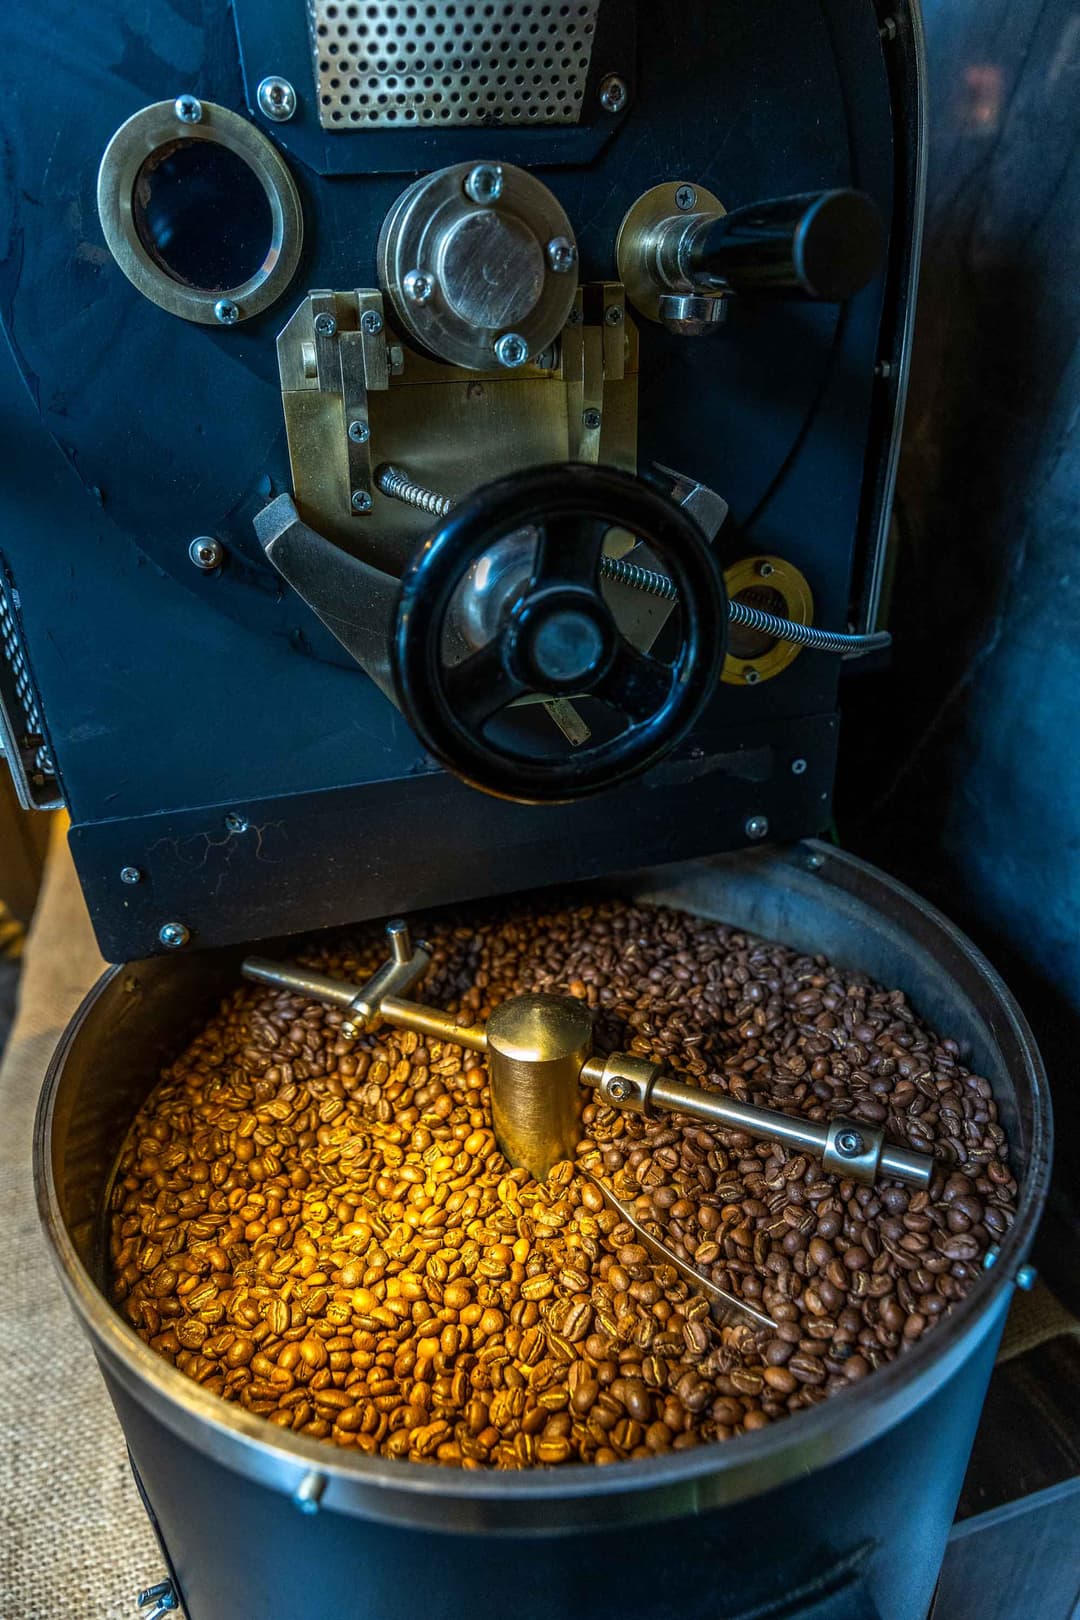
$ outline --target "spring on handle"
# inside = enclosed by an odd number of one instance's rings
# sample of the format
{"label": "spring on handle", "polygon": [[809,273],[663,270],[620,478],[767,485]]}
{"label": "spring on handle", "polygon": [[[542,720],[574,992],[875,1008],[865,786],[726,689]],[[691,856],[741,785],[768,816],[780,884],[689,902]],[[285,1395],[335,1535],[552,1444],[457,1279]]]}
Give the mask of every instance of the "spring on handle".
{"label": "spring on handle", "polygon": [[[886,631],[861,634],[826,630],[813,626],[801,624],[729,598],[728,607],[729,623],[806,648],[856,657],[889,647],[892,635]],[[381,492],[436,517],[445,517],[458,504],[453,497],[439,494],[409,480],[402,472],[387,464],[377,469],[376,483]],[[678,589],[666,575],[623,559],[601,556],[600,568],[602,576],[663,600],[678,602]]]}

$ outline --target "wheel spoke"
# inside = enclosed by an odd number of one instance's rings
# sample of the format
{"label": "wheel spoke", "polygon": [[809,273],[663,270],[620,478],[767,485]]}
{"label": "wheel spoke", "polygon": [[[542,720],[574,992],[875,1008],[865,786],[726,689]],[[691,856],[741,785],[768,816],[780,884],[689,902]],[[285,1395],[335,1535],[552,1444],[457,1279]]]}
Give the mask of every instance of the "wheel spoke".
{"label": "wheel spoke", "polygon": [[456,718],[467,726],[477,728],[527,690],[519,681],[505,670],[500,653],[500,644],[498,638],[443,673],[443,682],[446,699]]}
{"label": "wheel spoke", "polygon": [[560,582],[595,587],[598,575],[599,560],[605,536],[610,526],[605,520],[568,514],[560,514],[547,520],[543,525],[535,577],[537,582],[546,585]]}
{"label": "wheel spoke", "polygon": [[673,671],[669,666],[641,652],[622,639],[611,667],[591,695],[602,699],[625,714],[633,723],[641,723],[649,719],[661,709],[672,693]]}

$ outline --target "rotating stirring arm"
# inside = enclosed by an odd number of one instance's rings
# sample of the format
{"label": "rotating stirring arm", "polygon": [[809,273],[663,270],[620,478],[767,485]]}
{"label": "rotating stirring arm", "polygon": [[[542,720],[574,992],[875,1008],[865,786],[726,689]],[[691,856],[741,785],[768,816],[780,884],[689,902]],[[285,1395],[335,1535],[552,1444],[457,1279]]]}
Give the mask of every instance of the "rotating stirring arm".
{"label": "rotating stirring arm", "polygon": [[645,1114],[659,1108],[816,1154],[831,1173],[872,1185],[879,1174],[926,1188],[933,1174],[934,1159],[887,1140],[882,1130],[865,1122],[840,1118],[825,1124],[753,1106],[678,1081],[647,1060],[622,1053],[593,1057],[591,1013],[573,998],[537,994],[514,997],[497,1007],[486,1027],[461,1026],[441,1010],[408,1000],[405,994],[427,973],[431,950],[421,941],[413,945],[407,923],[395,919],[386,925],[392,956],[359,988],[302,967],[288,967],[257,957],[246,959],[241,970],[247,978],[341,1007],[348,1015],[341,1029],[348,1039],[375,1029],[382,1021],[488,1054],[495,1134],[508,1159],[543,1180],[557,1161],[573,1157],[578,1137],[578,1083],[594,1088],[610,1107]]}

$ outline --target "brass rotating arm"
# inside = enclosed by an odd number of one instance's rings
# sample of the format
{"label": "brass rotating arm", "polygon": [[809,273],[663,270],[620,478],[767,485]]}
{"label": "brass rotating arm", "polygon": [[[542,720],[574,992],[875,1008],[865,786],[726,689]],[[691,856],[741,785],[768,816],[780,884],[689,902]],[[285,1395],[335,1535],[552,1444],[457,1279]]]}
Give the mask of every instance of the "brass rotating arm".
{"label": "brass rotating arm", "polygon": [[934,1159],[888,1141],[881,1130],[862,1121],[838,1119],[825,1124],[763,1109],[677,1081],[651,1062],[620,1052],[604,1058],[592,1056],[592,1019],[587,1007],[572,998],[537,994],[513,997],[499,1005],[484,1028],[462,1026],[443,1011],[405,999],[430,966],[430,950],[420,941],[414,946],[404,921],[387,923],[392,956],[358,989],[308,969],[284,966],[256,957],[243,962],[244,976],[342,1007],[348,1015],[341,1029],[348,1038],[374,1030],[383,1021],[489,1055],[493,1123],[497,1140],[508,1158],[542,1180],[559,1160],[573,1157],[579,1134],[578,1083],[595,1088],[609,1106],[645,1114],[657,1107],[814,1153],[829,1172],[870,1185],[880,1173],[925,1188],[931,1181]]}

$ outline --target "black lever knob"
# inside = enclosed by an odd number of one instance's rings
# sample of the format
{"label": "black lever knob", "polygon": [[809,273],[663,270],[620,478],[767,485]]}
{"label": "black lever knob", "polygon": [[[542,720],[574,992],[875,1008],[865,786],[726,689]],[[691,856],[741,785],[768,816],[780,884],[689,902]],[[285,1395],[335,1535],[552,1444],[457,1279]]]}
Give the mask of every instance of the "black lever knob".
{"label": "black lever knob", "polygon": [[881,215],[871,198],[856,190],[841,189],[774,199],[738,208],[716,219],[694,241],[687,268],[697,285],[747,294],[841,302],[860,290],[874,277],[882,261],[886,233]]}

